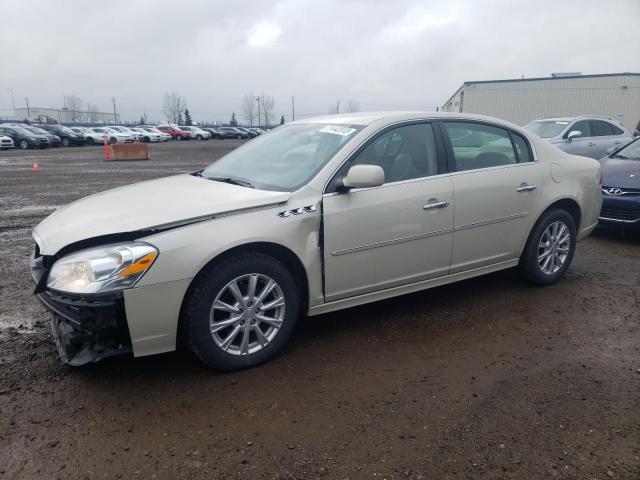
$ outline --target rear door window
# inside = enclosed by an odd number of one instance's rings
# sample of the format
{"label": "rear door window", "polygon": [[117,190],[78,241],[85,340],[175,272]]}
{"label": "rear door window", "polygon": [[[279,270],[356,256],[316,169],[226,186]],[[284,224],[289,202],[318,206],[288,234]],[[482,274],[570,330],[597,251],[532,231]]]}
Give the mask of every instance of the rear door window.
{"label": "rear door window", "polygon": [[598,136],[609,136],[614,134],[613,129],[611,124],[607,122],[599,120],[590,120],[589,123],[590,124],[591,136],[597,137]]}
{"label": "rear door window", "polygon": [[519,161],[508,131],[502,128],[478,123],[464,122],[443,122],[455,163],[456,171],[464,171],[499,166],[515,164]]}

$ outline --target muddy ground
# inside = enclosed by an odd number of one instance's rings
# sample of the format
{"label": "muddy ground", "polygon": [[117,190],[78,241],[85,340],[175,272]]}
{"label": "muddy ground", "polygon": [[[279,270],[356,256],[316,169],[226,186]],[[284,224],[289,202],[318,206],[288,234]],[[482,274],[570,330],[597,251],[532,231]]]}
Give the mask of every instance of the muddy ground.
{"label": "muddy ground", "polygon": [[[0,478],[333,478],[512,479],[572,478],[583,479],[640,479],[640,238],[598,232],[580,244],[574,262],[564,282],[549,288],[531,288],[510,271],[302,321],[287,351],[275,361],[251,370],[226,375],[206,369],[186,351],[139,359],[121,358],[79,368],[61,365],[47,329],[47,314],[32,297],[27,260],[33,246],[29,229],[56,207],[99,190],[202,167],[238,144],[231,141],[151,145],[152,161],[134,163],[104,163],[98,147],[0,153]],[[41,173],[31,173],[33,159],[40,161]]]}

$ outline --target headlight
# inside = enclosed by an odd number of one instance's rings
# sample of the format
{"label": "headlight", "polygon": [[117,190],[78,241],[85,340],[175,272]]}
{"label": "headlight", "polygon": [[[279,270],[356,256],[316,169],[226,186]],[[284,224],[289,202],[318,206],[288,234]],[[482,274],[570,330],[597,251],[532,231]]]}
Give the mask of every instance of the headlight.
{"label": "headlight", "polygon": [[54,263],[47,280],[47,287],[59,291],[71,293],[96,293],[107,292],[125,289],[133,286],[145,273],[152,265],[158,255],[158,250],[151,245],[141,242],[133,242],[126,244],[117,244],[84,250],[66,256]]}

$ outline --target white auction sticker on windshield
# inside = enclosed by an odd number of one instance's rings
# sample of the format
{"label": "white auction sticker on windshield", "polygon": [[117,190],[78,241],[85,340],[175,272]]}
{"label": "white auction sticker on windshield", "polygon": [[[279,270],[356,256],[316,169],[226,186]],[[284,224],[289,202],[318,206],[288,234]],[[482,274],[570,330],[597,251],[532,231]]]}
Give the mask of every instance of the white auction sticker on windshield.
{"label": "white auction sticker on windshield", "polygon": [[357,130],[354,128],[342,126],[332,125],[328,125],[319,130],[319,132],[336,134],[342,136],[347,136]]}

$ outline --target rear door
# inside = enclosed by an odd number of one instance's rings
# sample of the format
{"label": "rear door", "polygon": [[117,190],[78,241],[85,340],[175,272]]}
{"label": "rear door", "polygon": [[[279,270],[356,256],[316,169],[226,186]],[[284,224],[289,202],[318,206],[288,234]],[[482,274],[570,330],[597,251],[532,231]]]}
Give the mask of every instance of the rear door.
{"label": "rear door", "polygon": [[600,159],[607,155],[607,150],[611,147],[621,146],[625,142],[630,140],[631,136],[626,136],[623,130],[604,120],[590,120],[589,123],[591,134],[592,145],[591,154],[592,158]]}
{"label": "rear door", "polygon": [[524,136],[501,127],[480,122],[442,121],[454,192],[454,227],[451,274],[518,258],[540,204],[543,184],[543,165],[534,160],[531,146]]}

